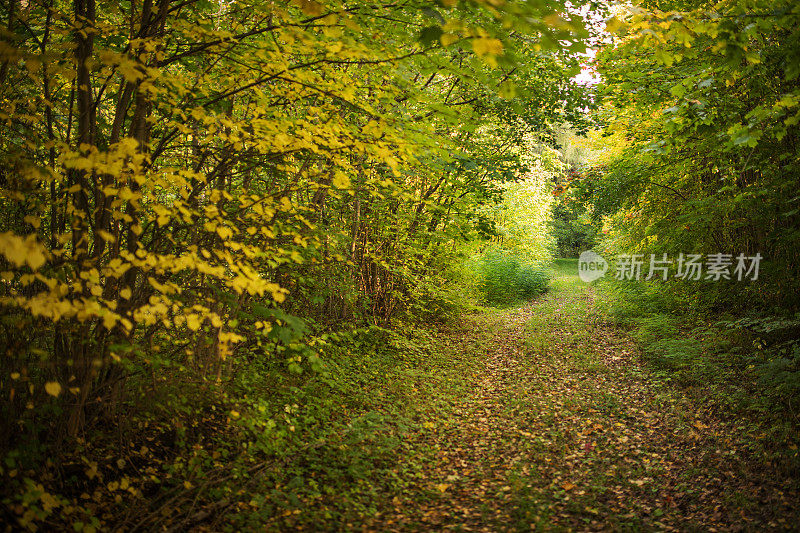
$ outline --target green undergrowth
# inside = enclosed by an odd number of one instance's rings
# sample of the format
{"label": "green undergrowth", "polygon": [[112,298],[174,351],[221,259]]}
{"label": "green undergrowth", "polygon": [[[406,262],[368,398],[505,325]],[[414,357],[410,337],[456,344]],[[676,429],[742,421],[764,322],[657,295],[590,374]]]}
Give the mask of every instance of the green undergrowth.
{"label": "green undergrowth", "polygon": [[[62,448],[72,450],[45,464],[40,454],[18,449],[6,456],[1,477],[16,497],[5,501],[4,520],[33,530],[46,524],[56,528],[68,525],[76,530],[188,528],[200,523],[236,530],[255,526],[275,530],[318,527],[364,520],[394,497],[402,494],[419,474],[418,465],[427,459],[424,450],[415,449],[415,456],[400,463],[397,458],[408,454],[406,436],[425,427],[426,422],[443,417],[450,403],[441,399],[459,396],[475,365],[463,344],[448,345],[436,329],[398,321],[390,327],[372,327],[317,336],[318,357],[313,364],[270,359],[254,350],[250,361],[227,382],[203,381],[187,369],[168,368],[134,375],[140,395],[134,394],[124,403],[132,426],[109,432],[108,426],[94,428]],[[133,440],[119,441],[115,435],[137,435]]]}
{"label": "green undergrowth", "polygon": [[[291,400],[295,415],[295,430],[265,454],[279,460],[266,467],[261,485],[272,489],[261,492],[263,499],[251,513],[235,517],[238,525],[273,524],[280,529],[288,527],[315,528],[325,523],[332,525],[367,519],[394,497],[402,494],[420,473],[419,467],[428,457],[416,450],[417,457],[399,463],[397,459],[408,454],[407,437],[442,415],[438,411],[449,406],[438,399],[459,395],[470,369],[469,362],[437,340],[433,331],[399,323],[394,329],[373,328],[355,335],[343,334],[334,339],[326,353],[324,369],[316,376],[273,397],[273,408]],[[252,432],[253,446],[260,441],[258,432]]]}
{"label": "green undergrowth", "polygon": [[550,280],[547,269],[537,262],[531,262],[509,250],[500,249],[486,252],[468,261],[466,278],[472,282],[473,292],[477,295],[481,302],[491,306],[509,306],[525,300],[529,300],[544,293],[548,290]]}
{"label": "green undergrowth", "polygon": [[604,279],[596,285],[602,296],[600,306],[605,317],[614,324],[627,330],[635,341],[645,362],[661,380],[693,390],[729,416],[763,421],[763,444],[776,450],[776,454],[797,463],[795,449],[786,449],[800,422],[800,317],[777,309],[735,308],[726,305],[731,293],[743,290],[733,284],[724,286],[722,282],[700,288],[678,283],[622,282]]}

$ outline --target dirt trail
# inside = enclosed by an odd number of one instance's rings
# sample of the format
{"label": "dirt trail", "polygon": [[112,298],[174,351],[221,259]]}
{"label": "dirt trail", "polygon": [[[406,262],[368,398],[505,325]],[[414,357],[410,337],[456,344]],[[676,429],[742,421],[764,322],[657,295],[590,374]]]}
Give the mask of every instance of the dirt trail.
{"label": "dirt trail", "polygon": [[416,433],[410,449],[433,450],[433,459],[425,463],[416,494],[393,500],[393,508],[383,510],[366,529],[387,530],[520,531],[534,529],[557,530],[742,530],[791,529],[797,525],[799,493],[796,480],[752,454],[735,421],[724,422],[711,413],[702,411],[681,391],[654,379],[641,366],[632,343],[620,332],[603,323],[594,312],[595,294],[573,276],[559,279],[551,293],[535,302],[497,316],[480,317],[453,336],[465,347],[490,332],[483,342],[471,344],[482,365],[467,396],[452,399],[451,415],[429,431]]}

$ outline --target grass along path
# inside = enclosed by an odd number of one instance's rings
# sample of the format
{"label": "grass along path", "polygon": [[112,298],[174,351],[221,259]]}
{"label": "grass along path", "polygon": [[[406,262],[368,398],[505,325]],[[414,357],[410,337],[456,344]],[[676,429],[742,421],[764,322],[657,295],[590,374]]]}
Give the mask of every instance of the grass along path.
{"label": "grass along path", "polygon": [[702,410],[683,393],[652,378],[639,364],[634,346],[623,334],[604,323],[594,311],[596,291],[577,280],[575,262],[561,262],[551,293],[521,308],[475,316],[460,329],[444,333],[443,345],[459,357],[472,379],[469,387],[444,388],[418,429],[407,435],[397,471],[415,472],[414,480],[400,489],[362,528],[369,530],[391,531],[416,530],[492,531],[543,529],[548,530],[738,530],[789,529],[797,526],[798,482],[759,458],[743,435],[746,425],[735,420],[725,422]]}

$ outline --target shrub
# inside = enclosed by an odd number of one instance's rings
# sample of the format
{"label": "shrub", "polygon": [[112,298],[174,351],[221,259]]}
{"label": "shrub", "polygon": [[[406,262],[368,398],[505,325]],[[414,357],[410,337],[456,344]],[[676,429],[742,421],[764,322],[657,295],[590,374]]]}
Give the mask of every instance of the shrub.
{"label": "shrub", "polygon": [[541,269],[530,266],[523,266],[517,273],[515,281],[517,287],[519,291],[520,297],[527,299],[534,297],[547,291],[549,280],[547,274]]}
{"label": "shrub", "polygon": [[500,250],[486,253],[479,264],[480,282],[480,289],[487,303],[492,304],[507,304],[522,299],[529,299],[545,292],[548,287],[548,277],[544,270],[537,266],[524,263],[520,258],[504,250]]}

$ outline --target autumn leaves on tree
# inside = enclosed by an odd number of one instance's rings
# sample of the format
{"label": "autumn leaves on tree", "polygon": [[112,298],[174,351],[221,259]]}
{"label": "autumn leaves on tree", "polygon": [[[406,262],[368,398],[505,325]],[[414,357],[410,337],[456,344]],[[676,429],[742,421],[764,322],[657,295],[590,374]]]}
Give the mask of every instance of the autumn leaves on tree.
{"label": "autumn leaves on tree", "polygon": [[[333,2],[173,2],[169,0],[113,3],[79,0],[72,3],[6,1],[0,99],[2,216],[0,242],[4,279],[0,303],[12,329],[4,329],[3,371],[26,382],[3,380],[3,395],[16,391],[5,421],[9,429],[30,404],[55,395],[66,412],[66,424],[54,421],[54,430],[76,435],[90,414],[92,401],[124,386],[125,375],[152,357],[218,379],[239,366],[233,347],[281,352],[299,369],[314,361],[313,339],[300,342],[301,323],[358,317],[388,318],[414,298],[419,279],[438,276],[448,263],[451,239],[468,239],[475,231],[476,205],[492,195],[497,169],[515,164],[521,133],[566,112],[560,101],[581,97],[564,88],[574,60],[553,46],[580,37],[581,24],[551,8],[475,3],[457,11],[413,2],[406,5],[350,5]],[[563,81],[558,92],[525,94],[546,76]],[[535,97],[542,105],[534,111],[521,103]],[[47,354],[48,365],[40,369],[36,354]],[[498,125],[488,138],[479,125]]]}

